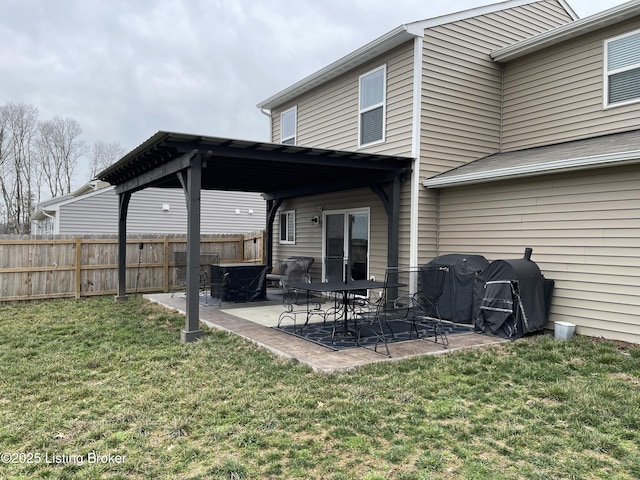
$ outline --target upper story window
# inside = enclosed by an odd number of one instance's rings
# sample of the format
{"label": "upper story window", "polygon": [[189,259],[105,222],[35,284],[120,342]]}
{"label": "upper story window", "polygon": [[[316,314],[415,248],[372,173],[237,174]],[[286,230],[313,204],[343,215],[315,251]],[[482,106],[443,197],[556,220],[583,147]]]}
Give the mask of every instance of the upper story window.
{"label": "upper story window", "polygon": [[640,31],[636,31],[605,41],[605,85],[604,100],[605,106],[609,106],[640,101]]}
{"label": "upper story window", "polygon": [[295,244],[295,210],[280,212],[280,244]]}
{"label": "upper story window", "polygon": [[283,144],[296,145],[297,121],[297,109],[298,108],[294,107],[281,113],[281,143]]}
{"label": "upper story window", "polygon": [[383,66],[361,76],[360,81],[359,122],[359,146],[361,146],[384,141],[385,121],[386,76],[386,67]]}

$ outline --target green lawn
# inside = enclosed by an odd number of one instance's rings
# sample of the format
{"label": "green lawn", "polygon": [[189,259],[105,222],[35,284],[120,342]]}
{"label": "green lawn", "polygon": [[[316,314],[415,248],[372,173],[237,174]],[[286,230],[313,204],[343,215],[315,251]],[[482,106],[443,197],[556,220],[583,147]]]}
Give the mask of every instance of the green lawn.
{"label": "green lawn", "polygon": [[206,331],[202,341],[186,345],[178,340],[183,317],[136,297],[122,304],[109,297],[0,306],[0,453],[0,478],[109,478],[246,479],[250,478],[405,479],[549,479],[572,478],[640,479],[640,348],[579,337],[563,342],[544,335],[484,349],[372,365],[353,372],[328,375],[315,374],[306,367],[282,360],[243,340],[221,332]]}

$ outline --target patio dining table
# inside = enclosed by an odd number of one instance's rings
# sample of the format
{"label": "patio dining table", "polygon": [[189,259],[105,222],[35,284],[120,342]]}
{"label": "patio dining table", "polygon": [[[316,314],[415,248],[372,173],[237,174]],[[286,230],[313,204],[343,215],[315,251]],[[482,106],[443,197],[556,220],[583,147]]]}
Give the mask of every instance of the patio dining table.
{"label": "patio dining table", "polygon": [[[307,291],[307,309],[309,309],[309,297],[312,292],[319,293],[342,293],[342,298],[343,308],[342,319],[344,323],[344,335],[348,334],[347,319],[348,295],[351,293],[363,290],[374,289],[381,289],[385,288],[385,282],[361,279],[363,280],[336,281],[324,282],[298,282],[289,284],[288,287],[295,290]],[[307,315],[307,321],[305,326],[309,319],[309,315]]]}

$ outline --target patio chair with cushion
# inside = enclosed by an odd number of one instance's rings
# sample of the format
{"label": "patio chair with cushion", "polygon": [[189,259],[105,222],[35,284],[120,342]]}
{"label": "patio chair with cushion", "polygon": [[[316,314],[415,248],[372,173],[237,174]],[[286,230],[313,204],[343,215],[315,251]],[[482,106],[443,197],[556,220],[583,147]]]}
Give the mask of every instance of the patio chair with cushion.
{"label": "patio chair with cushion", "polygon": [[276,271],[269,273],[266,277],[268,282],[277,282],[279,286],[282,286],[282,279],[287,277],[289,275],[289,271],[293,269],[303,269],[305,277],[310,282],[310,276],[309,271],[314,261],[314,257],[298,256],[291,256],[279,262],[277,265]]}

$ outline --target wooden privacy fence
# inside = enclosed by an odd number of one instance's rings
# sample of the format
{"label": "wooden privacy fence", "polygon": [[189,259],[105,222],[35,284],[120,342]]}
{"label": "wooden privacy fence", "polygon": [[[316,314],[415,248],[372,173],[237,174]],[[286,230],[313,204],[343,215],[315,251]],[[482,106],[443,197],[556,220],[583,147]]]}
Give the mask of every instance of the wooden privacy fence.
{"label": "wooden privacy fence", "polygon": [[[39,299],[115,294],[117,290],[117,272],[118,242],[117,235],[95,236],[4,236],[0,237],[0,302]],[[140,235],[127,237],[127,293],[168,291],[179,285],[174,253],[186,251],[187,240],[185,235]],[[200,254],[218,253],[222,263],[251,262],[264,263],[265,232],[257,232],[249,235],[205,235],[201,237]]]}

